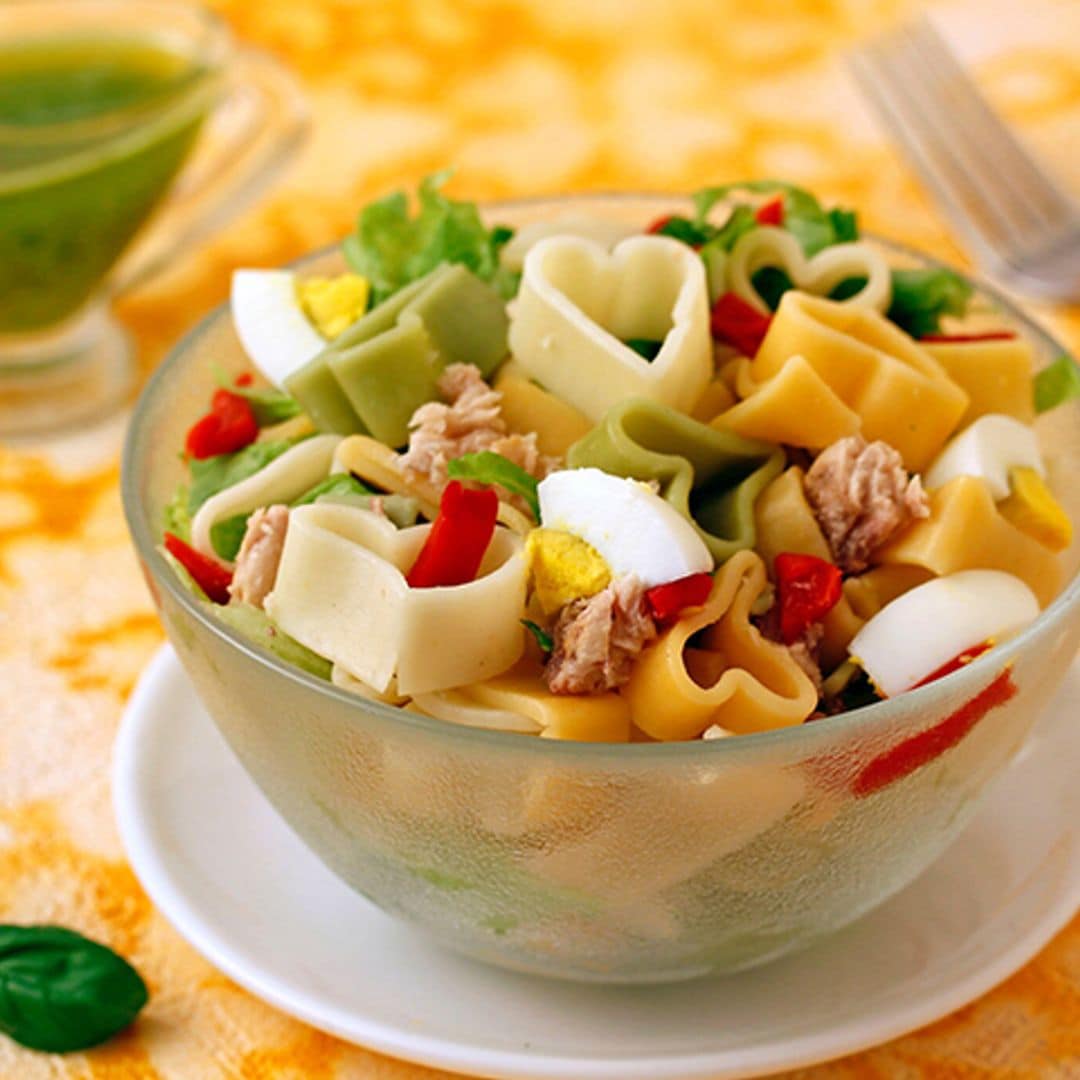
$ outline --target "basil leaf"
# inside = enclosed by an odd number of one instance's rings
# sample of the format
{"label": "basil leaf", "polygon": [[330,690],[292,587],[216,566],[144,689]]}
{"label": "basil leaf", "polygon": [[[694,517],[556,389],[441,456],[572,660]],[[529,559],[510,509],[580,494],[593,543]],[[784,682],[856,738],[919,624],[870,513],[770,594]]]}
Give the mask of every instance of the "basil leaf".
{"label": "basil leaf", "polygon": [[625,340],[625,344],[640,356],[649,361],[653,360],[659,352],[664,342],[656,340],[641,338],[631,338]]}
{"label": "basil leaf", "polygon": [[179,485],[163,512],[163,531],[171,532],[186,542],[190,542],[191,516],[188,509],[189,493],[186,485]]}
{"label": "basil leaf", "polygon": [[694,247],[700,246],[709,240],[715,232],[714,228],[701,221],[696,221],[680,216],[671,216],[655,231],[655,235],[668,236]]}
{"label": "basil leaf", "polygon": [[842,208],[833,208],[828,211],[828,216],[833,229],[835,243],[856,242],[859,238],[859,232],[856,212]]}
{"label": "basil leaf", "polygon": [[523,618],[519,621],[532,635],[540,648],[545,654],[549,654],[553,651],[554,645],[552,636],[535,622],[528,619]]}
{"label": "basil leaf", "polygon": [[829,298],[838,301],[846,300],[860,292],[867,285],[867,278],[863,276],[853,276],[841,280],[832,290],[829,294]]}
{"label": "basil leaf", "polygon": [[328,476],[295,500],[291,505],[296,507],[314,503],[321,495],[370,495],[374,493],[372,489],[364,484],[349,473],[345,472]]}
{"label": "basil leaf", "polygon": [[756,271],[752,276],[751,281],[757,293],[765,303],[772,311],[776,310],[784,293],[795,287],[788,274],[778,267],[766,266]]}
{"label": "basil leaf", "polygon": [[920,338],[939,331],[941,318],[945,315],[963,316],[972,293],[972,287],[952,271],[941,268],[892,270],[892,301],[886,316],[913,337]]}
{"label": "basil leaf", "polygon": [[536,521],[540,521],[540,514],[536,479],[523,469],[503,456],[491,451],[481,451],[453,459],[448,464],[448,474],[451,478],[466,479],[489,485],[497,485],[509,492],[525,499]]}
{"label": "basil leaf", "polygon": [[1034,401],[1036,412],[1042,413],[1080,396],[1080,368],[1068,355],[1062,354],[1049,365],[1035,375],[1033,382]]}
{"label": "basil leaf", "polygon": [[235,560],[246,532],[248,513],[243,513],[217,521],[210,529],[210,539],[213,549],[220,557],[229,561]]}
{"label": "basil leaf", "polygon": [[61,927],[0,925],[0,1030],[26,1047],[57,1054],[96,1046],[130,1024],[149,998],[146,986],[134,968],[113,951],[70,930]]}
{"label": "basil leaf", "polygon": [[295,440],[281,440],[261,443],[256,442],[233,454],[218,455],[203,459],[191,459],[189,463],[191,479],[188,501],[188,512],[193,515],[204,502],[218,492],[232,486],[259,471],[295,444]]}
{"label": "basil leaf", "polygon": [[356,231],[343,242],[344,254],[352,269],[368,279],[372,287],[372,306],[376,305],[410,282],[423,276],[442,263],[462,263],[483,280],[492,281],[498,270],[498,250],[509,238],[505,227],[487,230],[474,203],[451,200],[440,192],[450,173],[441,171],[420,181],[418,214],[410,216],[407,198],[403,192],[396,192],[368,205],[359,214]]}

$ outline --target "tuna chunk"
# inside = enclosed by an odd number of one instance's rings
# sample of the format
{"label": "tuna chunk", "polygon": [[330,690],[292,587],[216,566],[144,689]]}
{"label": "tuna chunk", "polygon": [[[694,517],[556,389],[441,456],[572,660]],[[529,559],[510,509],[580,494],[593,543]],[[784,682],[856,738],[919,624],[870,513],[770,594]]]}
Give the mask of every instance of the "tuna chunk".
{"label": "tuna chunk", "polygon": [[646,605],[644,588],[636,577],[629,575],[617,579],[594,596],[571,601],[560,613],[553,632],[554,648],[544,672],[545,681],[553,694],[584,694],[599,693],[620,687],[628,680],[635,660],[644,647],[657,636],[656,627]]}
{"label": "tuna chunk", "polygon": [[289,511],[283,504],[255,510],[248,519],[245,533],[237,558],[232,582],[229,587],[231,598],[261,608],[266,597],[273,589],[286,536]]}
{"label": "tuna chunk", "polygon": [[807,498],[829,544],[836,562],[845,573],[857,573],[866,568],[871,554],[911,520],[929,516],[929,504],[918,477],[909,478],[899,453],[882,440],[868,444],[861,436],[856,435],[838,441],[821,453],[807,472],[805,484]]}
{"label": "tuna chunk", "polygon": [[523,434],[509,433],[501,414],[501,394],[490,387],[473,364],[456,364],[448,366],[438,380],[438,389],[447,402],[429,402],[417,409],[410,420],[410,443],[401,460],[406,469],[423,476],[440,487],[447,481],[447,462],[465,454],[488,450],[501,454],[540,480],[558,464],[557,460],[540,454],[535,433]]}

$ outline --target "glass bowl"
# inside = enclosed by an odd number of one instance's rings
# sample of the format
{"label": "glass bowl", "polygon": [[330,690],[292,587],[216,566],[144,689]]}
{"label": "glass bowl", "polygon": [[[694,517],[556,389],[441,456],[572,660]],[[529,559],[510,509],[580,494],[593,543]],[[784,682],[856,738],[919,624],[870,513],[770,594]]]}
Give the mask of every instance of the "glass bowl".
{"label": "glass bowl", "polygon": [[[854,920],[903,887],[943,852],[975,810],[979,797],[1018,751],[1077,651],[1080,633],[1079,545],[1063,555],[1068,585],[1036,622],[1016,638],[939,682],[868,708],[782,730],[706,742],[616,745],[573,743],[461,727],[362,699],[287,665],[217,621],[182,588],[158,550],[163,508],[184,476],[177,450],[213,390],[212,364],[237,371],[248,366],[225,306],[205,318],[175,349],[149,383],[135,411],[123,459],[123,502],[141,563],[170,640],[210,714],[260,789],[308,846],[358,893],[454,950],[506,968],[578,980],[649,984],[747,968],[794,950]],[[597,215],[641,225],[688,206],[678,197],[593,195],[489,206],[488,218],[515,226],[556,215]],[[1080,403],[1041,416],[1037,426],[1057,491],[1074,520],[1080,520]],[[1062,349],[1002,297],[978,285],[978,308],[996,309],[1032,341],[1042,365]],[[342,264],[336,251],[315,254],[299,264],[305,271],[331,272]],[[884,760],[908,762],[889,783],[867,783]],[[880,240],[896,263],[932,264],[907,248]]]}

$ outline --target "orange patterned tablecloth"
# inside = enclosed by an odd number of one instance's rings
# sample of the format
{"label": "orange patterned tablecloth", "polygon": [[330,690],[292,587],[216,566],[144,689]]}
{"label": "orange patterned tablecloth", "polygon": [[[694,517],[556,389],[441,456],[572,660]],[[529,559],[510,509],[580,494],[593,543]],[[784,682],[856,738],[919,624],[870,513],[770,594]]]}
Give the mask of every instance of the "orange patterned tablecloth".
{"label": "orange patterned tablecloth", "polygon": [[[479,199],[592,188],[682,189],[747,175],[782,175],[861,208],[865,225],[958,261],[962,253],[857,101],[837,57],[854,38],[918,5],[902,0],[670,0],[219,0],[240,37],[275,52],[298,69],[310,93],[315,135],[274,195],[122,307],[147,371],[194,318],[224,297],[233,266],[280,262],[342,236],[363,200],[448,164],[457,166],[454,193]],[[45,446],[46,456],[0,448],[0,920],[63,922],[112,944],[144,972],[154,996],[134,1029],[95,1052],[61,1059],[32,1054],[0,1039],[0,1076],[8,1080],[73,1077],[107,1080],[253,1078],[390,1080],[437,1075],[338,1042],[283,1016],[244,993],[195,954],[149,904],[122,857],[109,799],[109,753],[125,698],[162,636],[127,542],[117,490],[119,423]],[[849,1077],[1080,1077],[1080,919],[1023,970],[984,998],[920,1032],[854,1058],[798,1073],[804,1080]],[[942,23],[996,101],[1080,193],[1080,3],[972,1],[938,7]],[[1035,309],[1075,350],[1080,348],[1080,309]]]}

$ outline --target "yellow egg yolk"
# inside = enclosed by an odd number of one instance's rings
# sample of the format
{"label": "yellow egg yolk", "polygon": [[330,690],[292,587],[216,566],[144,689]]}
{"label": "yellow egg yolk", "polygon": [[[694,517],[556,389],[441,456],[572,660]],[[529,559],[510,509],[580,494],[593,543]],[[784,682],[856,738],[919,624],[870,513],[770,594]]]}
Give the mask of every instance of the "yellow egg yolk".
{"label": "yellow egg yolk", "polygon": [[573,534],[552,529],[538,528],[529,533],[526,543],[526,554],[536,599],[545,614],[552,615],[574,599],[592,596],[606,587],[611,582],[611,572],[605,560],[590,544]]}
{"label": "yellow egg yolk", "polygon": [[370,290],[369,281],[365,278],[353,273],[345,273],[332,277],[315,277],[299,280],[296,287],[298,299],[305,314],[324,338],[333,339],[355,322],[366,312]]}
{"label": "yellow egg yolk", "polygon": [[1073,532],[1071,521],[1046,484],[1034,469],[1026,467],[1016,467],[1009,472],[1010,495],[999,504],[999,510],[1011,523],[1050,549],[1056,551],[1064,550],[1071,544]]}

